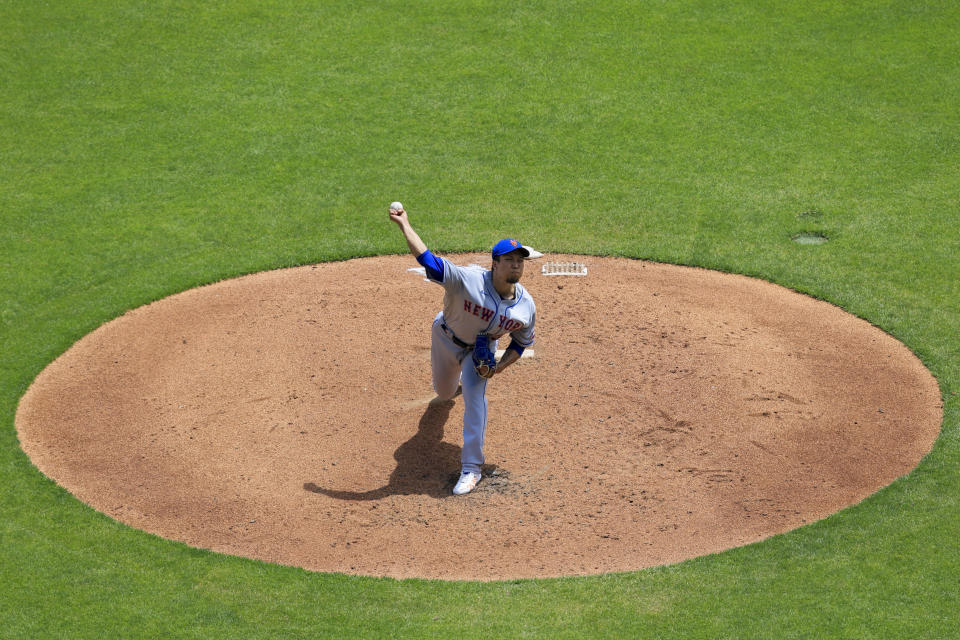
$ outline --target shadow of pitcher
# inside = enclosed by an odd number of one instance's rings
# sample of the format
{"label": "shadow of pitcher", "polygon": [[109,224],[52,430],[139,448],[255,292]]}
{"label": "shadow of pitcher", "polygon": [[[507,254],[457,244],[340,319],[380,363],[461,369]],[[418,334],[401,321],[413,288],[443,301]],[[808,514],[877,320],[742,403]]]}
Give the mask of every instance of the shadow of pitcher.
{"label": "shadow of pitcher", "polygon": [[443,401],[436,398],[430,402],[419,422],[418,430],[412,437],[397,448],[393,455],[397,464],[385,486],[367,491],[344,491],[325,488],[311,482],[304,484],[305,490],[338,499],[356,501],[377,500],[388,496],[420,494],[435,497],[448,497],[452,486],[456,479],[460,466],[461,447],[443,441],[444,429],[451,410],[455,404],[454,400]]}

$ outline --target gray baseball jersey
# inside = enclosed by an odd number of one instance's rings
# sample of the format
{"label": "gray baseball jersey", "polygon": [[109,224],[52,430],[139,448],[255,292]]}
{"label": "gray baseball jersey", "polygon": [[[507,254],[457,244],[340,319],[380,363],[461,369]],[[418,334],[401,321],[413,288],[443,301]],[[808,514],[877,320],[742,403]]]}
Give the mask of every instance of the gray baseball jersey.
{"label": "gray baseball jersey", "polygon": [[443,316],[446,326],[462,341],[472,344],[479,333],[485,333],[496,340],[509,332],[515,347],[520,351],[532,345],[535,338],[536,307],[532,298],[522,285],[516,283],[514,299],[505,300],[500,297],[493,285],[491,271],[475,267],[462,267],[454,264],[445,258],[434,256],[427,251],[430,257],[423,261],[429,279],[442,285],[445,289]]}

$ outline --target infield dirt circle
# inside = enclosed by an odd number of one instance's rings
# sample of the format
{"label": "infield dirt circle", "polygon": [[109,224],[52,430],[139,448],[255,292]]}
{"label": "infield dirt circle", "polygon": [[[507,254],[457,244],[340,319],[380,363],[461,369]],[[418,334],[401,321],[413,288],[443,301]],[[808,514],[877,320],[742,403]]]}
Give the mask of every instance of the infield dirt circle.
{"label": "infield dirt circle", "polygon": [[[546,255],[545,260],[586,262],[588,276],[543,276],[537,261],[528,262],[524,282],[538,306],[535,352],[490,381],[486,476],[474,493],[459,498],[449,494],[459,468],[463,401],[431,402],[429,354],[430,325],[442,302],[442,289],[419,276],[411,256],[386,256],[262,273],[191,290],[129,312],[83,338],[41,373],[20,403],[15,421],[22,446],[38,468],[81,500],[124,523],[189,545],[314,570],[379,576],[485,580],[635,570],[747,544],[816,520],[861,500],[917,466],[938,435],[943,413],[937,382],[906,347],[875,327],[829,304],[751,278],[625,259]],[[490,265],[486,255],[456,255],[455,263]]]}

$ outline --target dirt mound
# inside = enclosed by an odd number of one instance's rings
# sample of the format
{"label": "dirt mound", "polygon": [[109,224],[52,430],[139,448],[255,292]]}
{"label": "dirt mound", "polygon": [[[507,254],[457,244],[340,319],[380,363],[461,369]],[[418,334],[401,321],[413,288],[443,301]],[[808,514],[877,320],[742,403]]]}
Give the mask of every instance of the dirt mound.
{"label": "dirt mound", "polygon": [[[762,281],[704,270],[609,258],[546,256],[545,260],[586,262],[588,276],[544,276],[532,261],[523,280],[539,306],[533,358],[525,358],[490,383],[485,477],[474,494],[456,498],[449,493],[459,466],[463,401],[435,402],[430,389],[429,330],[443,291],[410,269],[418,265],[408,256],[388,256],[261,273],[191,290],[130,312],[89,334],[43,371],[23,398],[15,421],[23,448],[39,469],[92,507],[134,527],[198,547],[316,570],[399,577],[487,579],[588,574],[644,568],[750,543],[824,517],[867,496],[915,467],[938,435],[943,413],[937,383],[912,353],[895,339],[840,309]],[[451,256],[459,264],[490,263],[483,255]]]}

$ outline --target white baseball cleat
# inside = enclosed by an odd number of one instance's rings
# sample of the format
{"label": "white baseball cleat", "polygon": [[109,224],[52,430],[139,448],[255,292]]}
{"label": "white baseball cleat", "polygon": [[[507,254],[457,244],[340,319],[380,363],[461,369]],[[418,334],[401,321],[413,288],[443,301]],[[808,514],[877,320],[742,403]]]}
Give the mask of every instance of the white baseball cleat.
{"label": "white baseball cleat", "polygon": [[481,478],[481,474],[477,472],[462,472],[459,480],[453,490],[453,495],[463,495],[472,491],[478,484]]}

